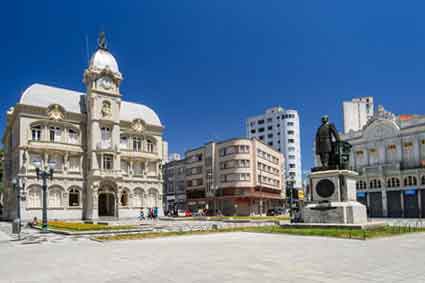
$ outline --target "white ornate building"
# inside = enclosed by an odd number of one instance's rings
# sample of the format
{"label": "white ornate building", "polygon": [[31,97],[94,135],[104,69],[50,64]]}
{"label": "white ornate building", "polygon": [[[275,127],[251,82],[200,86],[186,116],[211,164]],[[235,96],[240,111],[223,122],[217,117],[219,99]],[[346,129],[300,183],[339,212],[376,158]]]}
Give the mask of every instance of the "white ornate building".
{"label": "white ornate building", "polygon": [[35,164],[55,164],[53,181],[48,181],[48,219],[95,219],[101,217],[125,218],[138,216],[141,207],[157,207],[162,214],[162,183],[161,164],[167,155],[167,144],[162,138],[163,126],[155,112],[144,105],[123,101],[119,87],[123,78],[115,59],[107,49],[104,37],[100,37],[98,49],[91,58],[83,77],[86,88],[86,93],[79,92],[38,84],[31,85],[22,95],[18,103],[7,112],[7,123],[3,139],[5,153],[4,206],[3,216],[8,220],[16,216],[16,195],[12,188],[11,181],[13,177],[18,175],[24,178],[26,184],[25,197],[21,202],[21,214],[23,219],[41,218],[42,197],[41,182],[36,178]]}
{"label": "white ornate building", "polygon": [[351,131],[341,137],[353,145],[351,161],[352,168],[360,174],[357,184],[357,196],[360,201],[367,205],[370,217],[425,217],[425,116],[407,115],[395,115],[386,111],[381,105],[375,114],[370,118],[365,126],[360,131]]}

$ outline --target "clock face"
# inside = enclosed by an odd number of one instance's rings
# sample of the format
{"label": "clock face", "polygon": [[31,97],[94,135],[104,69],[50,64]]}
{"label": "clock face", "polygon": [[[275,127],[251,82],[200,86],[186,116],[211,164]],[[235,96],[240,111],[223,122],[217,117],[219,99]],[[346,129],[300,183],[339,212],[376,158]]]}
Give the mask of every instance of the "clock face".
{"label": "clock face", "polygon": [[100,79],[99,83],[101,87],[107,90],[111,89],[113,86],[113,82],[111,78],[107,77],[104,77],[100,78]]}

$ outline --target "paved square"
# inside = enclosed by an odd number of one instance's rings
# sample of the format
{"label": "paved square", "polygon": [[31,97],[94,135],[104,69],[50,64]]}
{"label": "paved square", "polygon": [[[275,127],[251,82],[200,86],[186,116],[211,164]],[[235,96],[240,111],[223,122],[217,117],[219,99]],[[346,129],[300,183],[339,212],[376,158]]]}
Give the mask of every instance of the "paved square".
{"label": "paved square", "polygon": [[0,242],[0,282],[186,282],[367,282],[425,282],[423,267],[425,260],[425,234],[420,234],[366,241],[282,235],[243,233],[226,233],[144,240],[107,242],[102,243],[83,238],[69,238],[37,244],[24,245],[5,241]]}

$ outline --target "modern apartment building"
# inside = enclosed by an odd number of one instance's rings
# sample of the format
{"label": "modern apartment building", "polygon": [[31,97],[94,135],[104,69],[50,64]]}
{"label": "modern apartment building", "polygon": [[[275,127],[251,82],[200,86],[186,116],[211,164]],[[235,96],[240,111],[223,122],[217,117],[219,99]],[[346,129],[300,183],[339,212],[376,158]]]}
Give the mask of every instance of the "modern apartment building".
{"label": "modern apartment building", "polygon": [[210,142],[203,146],[186,152],[185,173],[186,194],[188,207],[193,210],[201,208],[207,208],[213,211],[220,211],[225,215],[256,215],[265,213],[270,208],[281,205],[283,177],[282,171],[284,160],[283,155],[278,151],[256,139],[233,139],[220,142]]}
{"label": "modern apartment building", "polygon": [[259,140],[272,147],[283,154],[285,158],[284,165],[282,172],[286,172],[286,176],[291,176],[295,181],[295,188],[302,188],[302,173],[301,158],[300,135],[300,125],[298,112],[295,110],[286,110],[281,107],[272,107],[274,108],[267,109],[265,113],[257,116],[251,117],[246,120],[246,135],[250,138],[256,138]]}
{"label": "modern apartment building", "polygon": [[368,121],[374,114],[374,106],[373,97],[363,97],[361,98],[355,98],[350,101],[343,102],[344,126],[344,133],[347,133],[351,131],[358,131],[362,129],[366,125]]}
{"label": "modern apartment building", "polygon": [[164,210],[168,211],[176,209],[186,209],[187,205],[186,201],[185,170],[186,160],[182,159],[183,160],[177,159],[178,160],[173,160],[165,164],[163,168],[164,190],[163,194],[165,197]]}

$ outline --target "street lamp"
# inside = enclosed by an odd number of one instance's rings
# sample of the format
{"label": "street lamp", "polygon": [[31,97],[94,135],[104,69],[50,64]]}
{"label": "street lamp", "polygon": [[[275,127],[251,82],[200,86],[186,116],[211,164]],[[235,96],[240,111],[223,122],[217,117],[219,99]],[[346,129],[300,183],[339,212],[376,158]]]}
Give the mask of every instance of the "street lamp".
{"label": "street lamp", "polygon": [[20,240],[21,225],[21,209],[20,205],[21,199],[21,191],[24,195],[25,185],[25,180],[21,177],[17,176],[12,179],[13,190],[16,192],[17,204],[17,209],[16,218],[14,221],[15,228],[18,235],[18,239]]}
{"label": "street lamp", "polygon": [[47,179],[53,180],[54,169],[53,169],[56,165],[56,161],[50,161],[48,165],[43,169],[41,169],[41,162],[37,160],[34,164],[36,168],[36,170],[37,180],[42,179],[43,201],[42,222],[42,233],[47,233],[48,231],[47,209]]}
{"label": "street lamp", "polygon": [[289,205],[290,221],[292,224],[293,220],[293,206],[292,208],[293,200],[293,195],[294,183],[294,179],[293,175],[289,175],[289,178],[287,182],[287,186],[290,192],[289,197]]}

